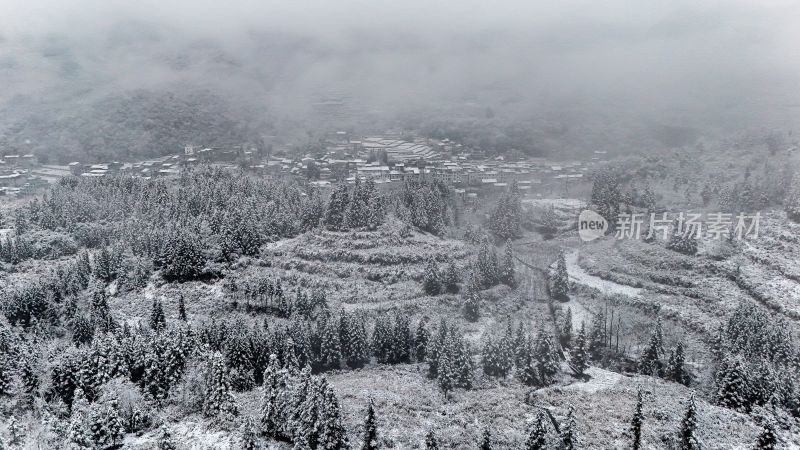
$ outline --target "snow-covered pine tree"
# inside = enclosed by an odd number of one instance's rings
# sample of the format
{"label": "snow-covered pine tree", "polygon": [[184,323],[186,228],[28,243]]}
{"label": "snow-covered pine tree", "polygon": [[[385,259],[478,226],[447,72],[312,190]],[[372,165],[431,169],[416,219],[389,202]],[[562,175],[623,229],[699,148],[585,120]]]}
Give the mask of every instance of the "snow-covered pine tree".
{"label": "snow-covered pine tree", "polygon": [[19,372],[23,390],[26,394],[34,396],[40,384],[40,373],[38,367],[38,359],[32,352],[28,352],[20,361]]}
{"label": "snow-covered pine tree", "polygon": [[460,282],[460,277],[458,272],[458,268],[454,262],[450,262],[447,267],[443,275],[442,286],[444,292],[452,294],[456,294],[459,292],[460,288],[458,283]]}
{"label": "snow-covered pine tree", "polygon": [[568,307],[565,313],[562,326],[560,328],[560,342],[562,347],[569,349],[572,345],[572,334],[573,330],[572,321],[572,312],[570,307]]}
{"label": "snow-covered pine tree", "polygon": [[512,239],[521,236],[521,205],[519,197],[513,186],[509,191],[504,193],[498,201],[497,205],[490,215],[489,226],[493,234],[501,239]]}
{"label": "snow-covered pine tree", "polygon": [[178,314],[179,318],[182,322],[186,322],[187,320],[187,315],[186,311],[184,295],[180,293],[178,301]]}
{"label": "snow-covered pine tree", "polygon": [[374,402],[372,398],[369,398],[365,421],[364,422],[364,429],[363,442],[361,450],[375,450],[379,449],[378,438],[377,421],[374,408]]}
{"label": "snow-covered pine tree", "polygon": [[152,303],[150,319],[149,323],[152,330],[159,332],[165,329],[166,325],[166,321],[165,316],[161,302],[158,298],[154,298]]}
{"label": "snow-covered pine tree", "polygon": [[439,446],[438,445],[438,441],[435,434],[433,430],[429,430],[426,435],[425,442],[425,449],[428,450],[438,450]]}
{"label": "snow-covered pine tree", "polygon": [[559,364],[557,351],[549,334],[543,331],[538,337],[534,349],[534,354],[537,364],[537,368],[540,378],[541,385],[546,386],[552,384],[559,369]]}
{"label": "snow-covered pine tree", "polygon": [[640,450],[642,443],[642,427],[644,419],[643,412],[643,393],[640,389],[637,394],[637,401],[634,414],[631,420],[632,450]]}
{"label": "snow-covered pine tree", "polygon": [[682,343],[678,343],[675,350],[671,353],[666,371],[667,377],[670,381],[686,385],[689,385],[689,377],[685,369],[685,359],[683,345]]}
{"label": "snow-covered pine tree", "polygon": [[497,353],[496,346],[491,337],[485,338],[482,350],[481,359],[483,371],[486,375],[492,376],[496,376],[498,372]]}
{"label": "snow-covered pine tree", "polygon": [[659,348],[657,333],[652,333],[648,344],[641,356],[638,365],[638,371],[643,374],[657,377],[662,375],[663,371],[663,365]]}
{"label": "snow-covered pine tree", "polygon": [[161,435],[158,439],[158,450],[176,450],[179,448],[175,445],[175,441],[172,438],[172,436],[166,426],[162,426],[161,429]]}
{"label": "snow-covered pine tree", "polygon": [[156,266],[161,268],[163,278],[168,281],[176,281],[181,282],[196,279],[204,272],[207,259],[202,244],[200,236],[187,229],[176,228],[170,231],[156,261]]}
{"label": "snow-covered pine tree", "polygon": [[0,396],[10,396],[14,393],[12,391],[12,387],[13,377],[12,379],[13,366],[12,366],[8,356],[5,354],[0,354]]}
{"label": "snow-covered pine tree", "polygon": [[455,386],[467,389],[472,389],[474,373],[474,367],[469,347],[466,341],[460,335],[453,338],[453,342],[448,346],[451,354],[449,360],[455,379]]}
{"label": "snow-covered pine tree", "polygon": [[68,450],[93,450],[96,448],[91,431],[87,423],[88,419],[89,405],[85,397],[81,388],[77,388],[74,393],[71,411],[71,415],[67,429]]}
{"label": "snow-covered pine tree", "polygon": [[413,345],[413,341],[410,328],[410,324],[408,316],[404,314],[397,314],[389,343],[390,343],[389,362],[393,364],[408,363],[411,361],[411,353]]}
{"label": "snow-covered pine tree", "polygon": [[574,408],[570,405],[567,416],[563,424],[560,435],[562,443],[562,450],[575,450],[578,444],[576,432],[576,425],[574,415]]}
{"label": "snow-covered pine tree", "polygon": [[330,230],[337,231],[344,230],[345,222],[345,215],[348,208],[349,200],[349,195],[346,183],[340,182],[331,193],[325,213],[324,220],[325,226]]}
{"label": "snow-covered pine tree", "polygon": [[563,252],[560,252],[557,261],[555,270],[550,275],[550,293],[553,298],[561,300],[568,300],[569,285],[567,269],[565,259]]}
{"label": "snow-covered pine tree", "polygon": [[339,368],[342,356],[339,336],[338,323],[334,320],[330,320],[323,331],[321,344],[320,359],[319,363],[322,370],[330,370]]}
{"label": "snow-covered pine tree", "polygon": [[478,250],[477,259],[473,271],[477,270],[477,272],[480,276],[481,289],[486,289],[496,285],[499,281],[499,273],[497,262],[496,254],[491,247],[487,236],[483,236]]}
{"label": "snow-covered pine tree", "polygon": [[470,285],[463,295],[463,313],[466,320],[470,322],[476,322],[480,317],[480,299],[477,290]]}
{"label": "snow-covered pine tree", "polygon": [[795,222],[800,222],[800,174],[796,173],[792,178],[791,183],[784,202],[784,207],[788,218]]}
{"label": "snow-covered pine tree", "polygon": [[439,295],[442,291],[442,285],[441,278],[436,261],[432,257],[426,265],[423,275],[423,289],[426,294],[434,296]]}
{"label": "snow-covered pine tree", "polygon": [[425,360],[427,352],[428,344],[430,338],[430,334],[425,326],[424,320],[420,320],[417,328],[415,333],[414,342],[415,355],[416,361],[420,362]]}
{"label": "snow-covered pine tree", "polygon": [[16,418],[12,416],[9,421],[7,428],[8,433],[9,437],[9,446],[12,448],[21,448],[25,440],[25,433],[21,426]]}
{"label": "snow-covered pine tree", "polygon": [[716,376],[716,393],[715,398],[718,405],[736,410],[745,410],[749,407],[750,389],[749,384],[744,371],[742,361],[738,358],[731,358],[721,363]]}
{"label": "snow-covered pine tree", "polygon": [[756,443],[755,450],[775,450],[777,447],[778,441],[774,425],[768,420],[763,426],[760,434]]}
{"label": "snow-covered pine tree", "polygon": [[515,268],[512,244],[511,240],[507,238],[505,245],[503,258],[500,267],[500,281],[504,284],[512,288],[516,286]]}
{"label": "snow-covered pine tree", "polygon": [[493,450],[491,433],[488,428],[484,428],[482,435],[481,441],[479,446],[479,450]]}
{"label": "snow-covered pine tree", "polygon": [[243,422],[241,428],[241,450],[259,450],[261,446],[257,436],[256,429],[253,419],[248,416]]}
{"label": "snow-covered pine tree", "polygon": [[375,321],[375,323],[372,335],[372,351],[374,355],[379,363],[384,363],[388,361],[391,338],[391,326],[388,320],[385,316],[379,316]]}
{"label": "snow-covered pine tree", "polygon": [[366,329],[363,317],[357,316],[351,316],[348,321],[350,331],[348,334],[350,340],[348,354],[346,357],[346,364],[351,368],[361,368],[369,362],[370,357]]}
{"label": "snow-covered pine tree", "polygon": [[547,445],[547,430],[545,426],[543,413],[539,413],[534,425],[531,429],[525,444],[525,450],[544,450]]}
{"label": "snow-covered pine tree", "polygon": [[692,232],[688,231],[686,225],[681,225],[676,221],[673,225],[673,230],[665,248],[687,255],[695,255],[698,250],[698,241]]}
{"label": "snow-covered pine tree", "polygon": [[589,341],[588,349],[591,360],[598,361],[602,359],[607,345],[607,330],[606,317],[604,311],[600,310],[592,319],[592,325],[589,336]]}
{"label": "snow-covered pine tree", "polygon": [[540,384],[540,377],[537,362],[533,355],[533,345],[531,339],[528,339],[524,347],[524,356],[517,361],[516,371],[515,375],[519,381],[528,386],[534,386]]}
{"label": "snow-covered pine tree", "polygon": [[220,417],[224,420],[230,420],[238,414],[238,409],[236,405],[234,396],[231,392],[230,376],[223,357],[218,351],[210,356],[208,373],[202,407],[204,415],[208,417]]}
{"label": "snow-covered pine tree", "polygon": [[445,350],[440,353],[438,359],[437,382],[439,388],[443,391],[445,399],[447,399],[447,394],[454,388],[456,381],[454,372],[450,358],[449,351]]}
{"label": "snow-covered pine tree", "polygon": [[679,439],[679,450],[699,450],[700,446],[695,435],[697,424],[697,412],[694,393],[692,393],[689,400],[686,412],[682,421]]}
{"label": "snow-covered pine tree", "polygon": [[585,329],[585,325],[582,321],[581,327],[573,345],[571,351],[571,363],[573,368],[579,376],[584,374],[585,370],[588,368],[589,358],[588,347]]}
{"label": "snow-covered pine tree", "polygon": [[124,436],[124,429],[122,421],[119,415],[117,399],[111,399],[105,401],[92,403],[89,408],[89,412],[87,422],[92,436],[92,440],[96,447],[100,448],[104,448],[112,446],[122,440]]}
{"label": "snow-covered pine tree", "polygon": [[332,387],[326,384],[322,392],[322,398],[319,416],[319,433],[317,441],[317,449],[324,450],[342,450],[349,449],[349,445],[347,436],[347,432],[342,423],[341,412],[338,400]]}
{"label": "snow-covered pine tree", "polygon": [[260,429],[266,436],[276,439],[286,437],[286,424],[288,417],[288,407],[286,395],[287,391],[286,373],[281,367],[277,355],[271,353],[268,365],[263,377],[262,400],[260,414]]}

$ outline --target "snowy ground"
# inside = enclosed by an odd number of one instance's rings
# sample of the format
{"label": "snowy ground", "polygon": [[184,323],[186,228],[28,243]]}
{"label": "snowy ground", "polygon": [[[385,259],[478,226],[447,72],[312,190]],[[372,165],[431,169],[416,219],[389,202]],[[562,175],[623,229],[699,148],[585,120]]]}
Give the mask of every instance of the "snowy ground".
{"label": "snowy ground", "polygon": [[599,290],[602,294],[617,294],[632,297],[637,297],[642,294],[642,289],[629,286],[613,282],[590,274],[583,269],[578,263],[579,250],[574,250],[565,255],[565,259],[569,276],[571,282],[579,284]]}

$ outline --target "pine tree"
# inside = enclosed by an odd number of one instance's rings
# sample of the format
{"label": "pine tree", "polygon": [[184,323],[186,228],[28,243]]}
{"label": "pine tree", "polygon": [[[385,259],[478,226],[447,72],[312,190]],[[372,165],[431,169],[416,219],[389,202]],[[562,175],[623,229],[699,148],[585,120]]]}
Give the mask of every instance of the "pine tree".
{"label": "pine tree", "polygon": [[272,438],[279,438],[283,436],[285,429],[285,423],[287,418],[288,408],[285,397],[286,389],[286,384],[285,373],[281,367],[277,355],[271,353],[268,366],[263,377],[262,398],[260,422],[260,428],[262,433]]}
{"label": "pine tree", "polygon": [[339,331],[336,321],[330,320],[323,331],[320,355],[320,367],[324,370],[338,369],[339,368],[342,355],[341,352],[341,347],[339,339]]}
{"label": "pine tree", "polygon": [[561,328],[560,337],[560,342],[563,348],[570,348],[572,344],[572,335],[573,331],[572,320],[572,312],[570,307],[568,307],[563,320],[563,324]]}
{"label": "pine tree", "polygon": [[685,360],[683,348],[683,343],[678,343],[674,352],[670,356],[667,368],[667,376],[669,380],[682,384],[687,385],[689,384],[689,377],[685,370]]}
{"label": "pine tree", "polygon": [[479,448],[479,450],[492,450],[493,448],[491,438],[491,433],[489,429],[488,428],[484,428],[481,441]]}
{"label": "pine tree", "polygon": [[515,270],[512,244],[510,239],[507,239],[505,246],[503,260],[500,269],[500,281],[508,286],[512,287],[516,286]]}
{"label": "pine tree", "polygon": [[362,450],[377,450],[379,447],[378,442],[377,423],[375,415],[373,398],[369,398],[367,412],[364,424],[364,434]]}
{"label": "pine tree", "polygon": [[183,282],[199,278],[204,273],[207,258],[203,249],[201,238],[193,232],[183,229],[177,229],[171,231],[167,240],[161,251],[156,263],[162,270],[162,275],[165,280]]}
{"label": "pine tree", "polygon": [[299,436],[293,440],[294,444],[292,448],[292,450],[312,450],[312,448],[309,444],[307,439],[303,436]]}
{"label": "pine tree", "polygon": [[369,349],[364,321],[363,317],[352,317],[347,321],[350,328],[349,337],[350,340],[348,354],[345,360],[349,368],[361,368],[369,362]]}
{"label": "pine tree", "polygon": [[439,388],[443,391],[445,399],[447,399],[447,395],[453,388],[456,382],[454,371],[452,365],[453,363],[450,359],[449,351],[445,350],[439,354],[437,376],[437,381]]}
{"label": "pine tree", "polygon": [[479,319],[480,315],[480,301],[478,292],[471,286],[467,289],[464,295],[464,317],[467,321],[471,322],[475,322]]}
{"label": "pine tree", "polygon": [[497,263],[496,253],[490,245],[489,240],[487,236],[483,236],[478,250],[477,259],[473,268],[473,272],[480,277],[480,288],[485,289],[489,288],[495,285],[499,282],[499,269]]}
{"label": "pine tree", "polygon": [[642,427],[644,418],[643,413],[643,394],[641,390],[637,393],[637,401],[635,411],[631,423],[632,445],[632,450],[641,450],[642,441]]}
{"label": "pine tree", "polygon": [[255,425],[253,422],[252,418],[248,417],[244,422],[241,427],[242,443],[242,450],[259,450],[261,446],[258,440],[255,429]]}
{"label": "pine tree", "polygon": [[582,321],[580,330],[572,348],[571,359],[572,366],[578,375],[583,375],[588,367],[589,357],[586,339],[585,325]]}
{"label": "pine tree", "polygon": [[570,406],[569,410],[562,429],[560,435],[562,443],[562,450],[575,450],[578,443],[575,429],[576,427],[574,416],[574,408]]}
{"label": "pine tree", "polygon": [[694,394],[692,394],[689,400],[687,410],[681,424],[680,438],[680,442],[679,446],[680,450],[698,450],[700,447],[695,436],[695,434],[697,423],[697,414]]}
{"label": "pine tree", "polygon": [[660,359],[660,353],[657,333],[654,332],[651,336],[648,345],[639,360],[638,367],[639,372],[646,375],[657,376],[661,376],[663,365]]}
{"label": "pine tree", "polygon": [[434,259],[430,259],[427,264],[425,270],[423,277],[423,288],[426,294],[434,296],[439,295],[442,291],[441,277],[438,270],[438,267]]}
{"label": "pine tree", "polygon": [[607,334],[605,313],[602,310],[594,315],[592,322],[592,328],[589,335],[588,346],[589,354],[592,360],[598,361],[603,358],[605,349],[607,345]]}
{"label": "pine tree", "polygon": [[24,392],[29,395],[34,395],[40,384],[39,373],[37,366],[37,359],[33,354],[29,353],[20,361],[21,366],[20,369],[20,376]]}
{"label": "pine tree", "polygon": [[497,205],[491,214],[489,222],[489,227],[494,235],[501,239],[511,239],[521,236],[520,224],[521,226],[521,206],[519,197],[515,188],[512,187],[509,192],[504,193],[498,201]]}
{"label": "pine tree", "polygon": [[346,212],[348,208],[349,201],[349,197],[347,185],[344,183],[339,183],[331,193],[325,213],[324,221],[325,225],[329,230],[338,231],[345,229],[345,222]]}
{"label": "pine tree", "polygon": [[565,258],[563,252],[561,252],[558,257],[556,267],[550,276],[550,292],[553,298],[561,300],[568,300],[569,286],[568,276]]}
{"label": "pine tree", "polygon": [[693,232],[684,225],[680,227],[677,222],[673,226],[673,232],[666,246],[668,249],[687,255],[695,255],[698,250],[698,240]]}
{"label": "pine tree", "polygon": [[13,448],[21,447],[25,440],[25,436],[23,431],[21,427],[16,418],[12,416],[10,420],[8,425],[9,441],[9,445]]}
{"label": "pine tree", "polygon": [[178,312],[179,320],[186,322],[187,320],[187,316],[186,312],[184,295],[182,293],[179,297],[178,308]]}
{"label": "pine tree", "polygon": [[544,418],[542,413],[539,413],[535,424],[531,430],[525,445],[525,450],[545,450],[547,443],[547,430],[544,423]]}
{"label": "pine tree", "polygon": [[425,442],[425,446],[426,450],[438,450],[438,444],[437,439],[433,431],[434,430],[429,430],[427,434],[426,435]]}
{"label": "pine tree", "polygon": [[762,428],[762,430],[758,438],[756,445],[755,450],[773,450],[777,448],[778,441],[774,426],[771,421],[767,421]]}
{"label": "pine tree", "polygon": [[161,435],[158,441],[158,450],[177,450],[177,447],[174,442],[171,435],[166,427],[162,427],[161,431]]}
{"label": "pine tree", "polygon": [[460,278],[458,268],[454,262],[451,262],[448,266],[443,276],[442,285],[445,292],[452,294],[457,294],[460,290],[459,286]]}
{"label": "pine tree", "polygon": [[326,385],[321,389],[322,395],[320,412],[319,415],[321,424],[316,448],[326,450],[343,450],[349,448],[347,432],[342,423],[341,412],[338,400],[332,387]]}
{"label": "pine tree", "polygon": [[718,371],[716,382],[716,402],[721,406],[737,410],[746,410],[749,406],[750,390],[741,361],[737,357],[735,359],[724,361]]}
{"label": "pine tree", "polygon": [[414,342],[415,350],[415,355],[417,362],[425,361],[427,352],[428,344],[430,337],[429,333],[427,329],[423,320],[419,321],[415,334]]}
{"label": "pine tree", "polygon": [[12,367],[8,356],[4,354],[0,354],[0,396],[8,396],[12,395]]}
{"label": "pine tree", "polygon": [[209,364],[209,371],[205,389],[205,393],[203,401],[203,413],[208,417],[217,417],[221,416],[225,420],[230,420],[239,413],[233,396],[231,392],[231,387],[230,376],[222,355],[217,352],[211,356]]}
{"label": "pine tree", "polygon": [[795,174],[792,178],[790,186],[784,202],[787,217],[794,222],[800,222],[800,174]]}
{"label": "pine tree", "polygon": [[165,316],[162,305],[159,299],[154,298],[152,306],[151,314],[150,319],[150,328],[157,332],[164,330],[166,326],[166,321]]}
{"label": "pine tree", "polygon": [[540,383],[545,386],[551,384],[559,369],[559,364],[556,350],[552,342],[550,335],[546,333],[541,333],[538,338],[534,350],[534,355],[537,362],[537,368],[540,378]]}
{"label": "pine tree", "polygon": [[517,363],[516,376],[519,381],[528,386],[532,386],[540,384],[541,377],[540,376],[537,362],[533,355],[533,346],[530,340],[525,345],[525,349],[524,356],[519,359]]}

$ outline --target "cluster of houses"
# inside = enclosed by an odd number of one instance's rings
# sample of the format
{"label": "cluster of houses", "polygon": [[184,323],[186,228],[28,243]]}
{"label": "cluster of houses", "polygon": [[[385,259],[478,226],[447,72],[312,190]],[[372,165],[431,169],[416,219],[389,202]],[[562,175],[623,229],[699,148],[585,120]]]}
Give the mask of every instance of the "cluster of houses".
{"label": "cluster of houses", "polygon": [[37,158],[32,154],[21,155],[11,154],[6,154],[0,158],[0,195],[28,195],[32,193],[40,187],[48,184],[47,180],[34,171],[38,166]]}
{"label": "cluster of houses", "polygon": [[[325,151],[301,157],[278,157],[273,155],[272,148],[259,150],[243,145],[220,147],[204,147],[186,146],[182,153],[140,162],[126,163],[116,161],[96,164],[73,162],[66,167],[46,166],[38,168],[34,155],[7,155],[0,162],[0,191],[23,194],[47,183],[48,179],[69,174],[84,177],[100,177],[121,173],[144,177],[164,177],[177,176],[182,168],[202,163],[240,167],[262,177],[270,179],[294,179],[326,189],[339,182],[355,182],[355,178],[372,180],[383,189],[402,186],[407,181],[431,179],[441,180],[454,186],[456,193],[467,199],[478,197],[478,192],[507,189],[514,182],[522,194],[552,191],[557,188],[568,190],[570,183],[580,183],[592,166],[606,163],[605,152],[597,151],[591,161],[555,162],[540,158],[530,158],[520,161],[507,161],[501,156],[493,158],[477,158],[465,151],[461,144],[445,139],[423,139],[390,134],[379,136],[352,137],[347,132],[338,131],[325,138]],[[290,150],[278,148],[274,155],[292,154]]]}
{"label": "cluster of houses", "polygon": [[570,183],[580,183],[592,166],[605,163],[604,152],[597,152],[591,161],[554,162],[541,158],[529,158],[522,161],[506,161],[502,156],[489,159],[476,159],[464,151],[461,145],[449,140],[403,139],[396,136],[365,137],[358,139],[346,139],[346,132],[337,132],[328,142],[327,150],[323,156],[314,157],[307,155],[299,160],[283,159],[270,160],[254,167],[266,176],[294,176],[320,187],[328,187],[339,181],[355,182],[355,178],[374,180],[380,187],[402,186],[403,182],[426,179],[438,179],[453,185],[457,193],[466,199],[478,197],[478,192],[489,190],[506,190],[511,183],[515,183],[522,194],[558,189],[568,190]]}

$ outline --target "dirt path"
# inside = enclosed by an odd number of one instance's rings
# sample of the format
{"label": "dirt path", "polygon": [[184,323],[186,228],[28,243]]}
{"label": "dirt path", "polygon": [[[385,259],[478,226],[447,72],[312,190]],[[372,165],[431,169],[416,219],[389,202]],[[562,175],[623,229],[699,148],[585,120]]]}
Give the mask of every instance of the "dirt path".
{"label": "dirt path", "polygon": [[592,378],[585,382],[577,382],[560,388],[566,390],[578,390],[593,393],[603,390],[609,389],[615,386],[623,376],[618,373],[609,371],[596,367],[590,367],[584,372]]}

